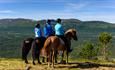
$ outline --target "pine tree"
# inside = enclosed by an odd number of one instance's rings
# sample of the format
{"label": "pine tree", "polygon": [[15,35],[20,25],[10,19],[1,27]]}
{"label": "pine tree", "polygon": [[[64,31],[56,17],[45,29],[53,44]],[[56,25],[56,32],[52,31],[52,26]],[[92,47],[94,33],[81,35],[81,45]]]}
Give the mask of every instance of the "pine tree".
{"label": "pine tree", "polygon": [[101,53],[103,57],[103,60],[107,60],[108,58],[109,49],[108,51],[109,46],[109,43],[111,43],[112,37],[112,35],[110,33],[104,32],[99,35],[99,40],[102,46],[101,49]]}

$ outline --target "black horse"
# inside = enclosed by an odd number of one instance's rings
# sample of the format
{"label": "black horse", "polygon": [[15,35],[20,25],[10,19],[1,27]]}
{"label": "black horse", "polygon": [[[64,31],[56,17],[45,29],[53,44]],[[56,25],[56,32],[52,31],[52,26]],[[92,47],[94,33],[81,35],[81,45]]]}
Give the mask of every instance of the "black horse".
{"label": "black horse", "polygon": [[[43,46],[46,39],[45,37],[41,37],[39,38],[35,38],[35,39],[32,44],[32,55],[33,61],[32,62],[34,66],[35,64],[34,60],[35,62],[35,59],[37,59],[39,64],[41,64],[40,59],[39,61],[40,53],[40,52]],[[44,61],[44,58],[43,59]]]}
{"label": "black horse", "polygon": [[27,56],[31,48],[32,43],[34,40],[34,38],[28,38],[24,40],[22,46],[22,59],[26,62],[24,63],[28,63]]}
{"label": "black horse", "polygon": [[22,50],[22,59],[26,62],[24,63],[28,63],[27,56],[30,50],[32,49],[32,58],[33,60],[32,62],[35,66],[35,61],[34,63],[35,59],[37,59],[39,64],[41,64],[40,59],[39,61],[40,51],[43,46],[45,41],[45,37],[40,37],[42,38],[34,38],[36,39],[32,38],[28,38],[23,41]]}

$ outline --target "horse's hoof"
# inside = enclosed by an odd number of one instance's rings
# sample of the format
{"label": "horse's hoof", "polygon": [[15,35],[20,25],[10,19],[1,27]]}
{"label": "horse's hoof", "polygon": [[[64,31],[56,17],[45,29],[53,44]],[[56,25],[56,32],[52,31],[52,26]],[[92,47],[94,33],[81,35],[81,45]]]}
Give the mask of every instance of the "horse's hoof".
{"label": "horse's hoof", "polygon": [[67,61],[64,60],[60,61],[60,64],[66,64],[66,62]]}
{"label": "horse's hoof", "polygon": [[33,62],[33,65],[35,65],[35,62]]}
{"label": "horse's hoof", "polygon": [[29,64],[28,61],[25,61],[26,64]]}
{"label": "horse's hoof", "polygon": [[41,62],[38,62],[38,64],[41,64]]}

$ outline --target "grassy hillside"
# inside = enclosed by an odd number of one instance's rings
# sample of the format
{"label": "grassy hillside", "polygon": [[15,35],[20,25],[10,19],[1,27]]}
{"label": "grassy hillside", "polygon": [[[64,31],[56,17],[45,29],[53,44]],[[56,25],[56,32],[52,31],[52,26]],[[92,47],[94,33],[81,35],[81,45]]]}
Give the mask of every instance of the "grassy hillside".
{"label": "grassy hillside", "polygon": [[[1,19],[0,22],[0,57],[3,58],[21,58],[21,45],[23,40],[28,37],[34,37],[34,27],[37,22],[38,21],[36,21],[29,19]],[[82,49],[80,48],[84,46],[82,46],[85,41],[89,41],[89,40],[96,44],[98,43],[98,35],[102,32],[109,32],[113,34],[111,35],[115,36],[115,24],[111,24],[106,22],[98,21],[82,21],[75,19],[63,19],[62,23],[63,23],[65,31],[66,30],[70,28],[76,28],[78,32],[78,40],[77,42],[73,41],[72,44],[72,48],[74,49],[73,52],[72,52],[70,57],[73,58],[78,58],[78,54],[80,49]],[[114,44],[115,46],[114,41],[115,43],[115,39],[113,36],[113,45],[112,50],[111,48],[112,53],[115,53],[114,51],[115,49]],[[43,26],[45,22],[45,20],[41,20],[43,21],[40,21],[41,26],[43,27]],[[55,23],[55,20],[53,20],[52,24],[54,27]],[[111,54],[113,55],[110,57],[115,57],[115,54]]]}

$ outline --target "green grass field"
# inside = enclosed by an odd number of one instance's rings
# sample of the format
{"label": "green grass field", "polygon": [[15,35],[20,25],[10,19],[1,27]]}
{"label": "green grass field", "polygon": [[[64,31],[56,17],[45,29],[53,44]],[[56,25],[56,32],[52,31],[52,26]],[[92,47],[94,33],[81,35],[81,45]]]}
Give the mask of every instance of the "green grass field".
{"label": "green grass field", "polygon": [[[69,62],[69,64],[55,64],[55,67],[53,68],[49,68],[47,65],[47,63],[43,63],[40,65],[41,64],[32,65],[31,60],[30,58],[29,60],[29,64],[25,64],[21,59],[0,59],[0,70],[27,70],[25,69],[30,68],[30,70],[63,70],[61,69],[66,70],[114,70],[115,68],[115,67],[112,66],[113,64],[115,66],[115,63],[111,62],[103,61],[96,61],[92,60],[94,61],[83,59],[75,59],[77,60],[73,59],[75,60],[70,59]],[[96,64],[92,66],[85,64],[86,62],[93,63],[94,63]],[[99,66],[95,66],[98,64],[102,64]],[[83,65],[80,65],[81,64]],[[110,66],[107,66],[108,65]]]}

